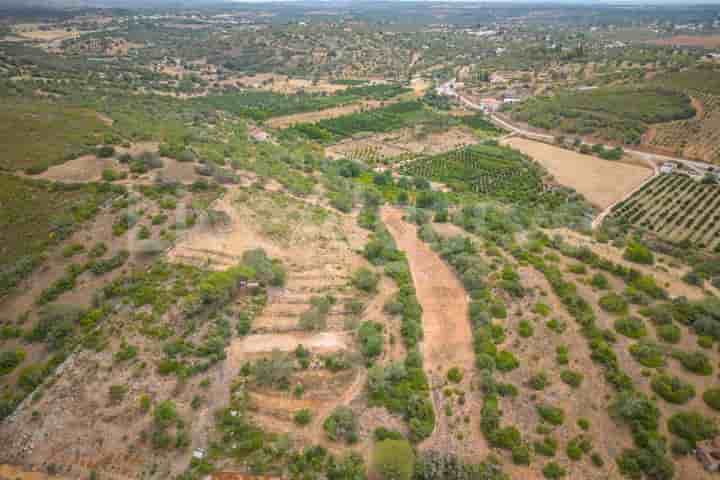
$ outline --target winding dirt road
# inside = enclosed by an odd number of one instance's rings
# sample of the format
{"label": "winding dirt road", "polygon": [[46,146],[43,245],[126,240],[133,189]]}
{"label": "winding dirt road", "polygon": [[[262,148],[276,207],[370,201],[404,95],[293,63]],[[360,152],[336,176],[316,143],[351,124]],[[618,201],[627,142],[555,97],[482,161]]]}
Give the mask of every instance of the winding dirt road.
{"label": "winding dirt road", "polygon": [[487,451],[487,446],[476,424],[471,424],[460,438],[457,434],[463,428],[454,423],[454,418],[446,415],[445,407],[448,402],[458,418],[467,415],[474,419],[480,418],[480,404],[470,400],[461,408],[447,399],[442,390],[446,383],[446,372],[453,367],[460,367],[465,373],[464,379],[458,386],[470,394],[470,385],[474,368],[474,354],[472,346],[472,333],[468,315],[468,297],[462,285],[453,271],[432,249],[417,236],[417,227],[403,220],[403,211],[397,208],[385,207],[381,211],[381,217],[400,250],[406,253],[418,299],[423,309],[422,319],[424,336],[421,347],[425,370],[429,378],[433,402],[436,414],[436,426],[432,436],[420,444],[421,448],[431,448],[454,453],[466,458],[481,458]]}

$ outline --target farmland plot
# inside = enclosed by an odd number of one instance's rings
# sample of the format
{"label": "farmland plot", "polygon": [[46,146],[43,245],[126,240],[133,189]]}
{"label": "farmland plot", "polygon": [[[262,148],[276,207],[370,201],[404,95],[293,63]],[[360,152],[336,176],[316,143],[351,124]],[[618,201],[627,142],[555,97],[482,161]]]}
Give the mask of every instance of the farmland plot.
{"label": "farmland plot", "polygon": [[688,177],[677,175],[663,175],[650,182],[628,199],[618,204],[612,211],[611,217],[632,226],[646,229],[664,239],[676,242],[688,241],[701,247],[716,248],[720,242],[720,187],[700,183]]}
{"label": "farmland plot", "polygon": [[546,168],[560,184],[573,188],[583,195],[593,204],[601,208],[606,208],[622,198],[652,173],[650,169],[634,165],[603,160],[589,155],[584,155],[539,142],[518,138],[507,139],[506,144],[521,151],[530,156]]}

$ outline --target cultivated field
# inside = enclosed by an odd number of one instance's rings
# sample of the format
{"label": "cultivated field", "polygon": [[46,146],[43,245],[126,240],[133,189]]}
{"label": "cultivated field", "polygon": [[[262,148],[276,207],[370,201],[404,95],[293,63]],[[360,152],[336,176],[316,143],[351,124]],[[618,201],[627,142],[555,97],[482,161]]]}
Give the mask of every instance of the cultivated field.
{"label": "cultivated field", "polygon": [[269,119],[264,123],[271,128],[282,129],[287,128],[297,124],[306,123],[313,123],[328,119],[332,119],[357,112],[375,109],[384,106],[388,102],[374,101],[366,101],[342,106],[330,108],[318,111],[308,112],[276,117]]}
{"label": "cultivated field", "polygon": [[665,46],[669,45],[676,46],[701,47],[711,49],[720,47],[720,35],[678,35],[672,37],[659,39],[647,42],[656,45]]}
{"label": "cultivated field", "polygon": [[478,143],[479,137],[467,127],[453,127],[445,131],[427,133],[422,126],[407,128],[387,133],[377,134],[357,139],[348,139],[325,148],[326,154],[332,158],[345,158],[362,161],[369,165],[386,162],[396,157],[418,155],[432,155]]}
{"label": "cultivated field", "polygon": [[542,165],[561,184],[575,189],[596,206],[602,209],[608,207],[631,191],[652,174],[652,170],[640,166],[604,160],[596,157],[581,154],[536,141],[519,138],[511,138],[503,142],[509,146],[515,148],[528,155]]}
{"label": "cultivated field", "polygon": [[676,242],[687,241],[705,248],[714,249],[720,244],[720,187],[712,184],[706,185],[683,175],[662,175],[647,184],[630,198],[614,207],[610,216],[635,227],[646,229],[662,238]]}

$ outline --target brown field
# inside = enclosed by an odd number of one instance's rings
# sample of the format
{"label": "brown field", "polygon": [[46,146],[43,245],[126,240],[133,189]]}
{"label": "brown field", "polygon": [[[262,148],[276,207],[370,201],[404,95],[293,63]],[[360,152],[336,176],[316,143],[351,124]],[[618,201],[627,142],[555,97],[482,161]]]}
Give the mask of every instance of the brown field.
{"label": "brown field", "polygon": [[672,37],[654,40],[649,42],[651,44],[663,46],[687,46],[694,47],[715,48],[720,47],[720,35],[693,36],[691,35],[680,35]]}
{"label": "brown field", "polygon": [[36,23],[29,23],[25,24],[17,24],[13,27],[12,31],[15,36],[26,41],[28,40],[45,43],[57,42],[68,39],[79,37],[81,33],[73,28],[69,32],[64,28],[53,28],[52,25]]}
{"label": "brown field", "polygon": [[548,170],[560,184],[573,188],[586,197],[586,199],[599,208],[604,209],[621,199],[652,174],[652,170],[641,166],[603,160],[596,157],[582,154],[540,142],[519,138],[509,138],[503,143],[517,149],[530,156]]}
{"label": "brown field", "polygon": [[265,122],[269,127],[280,129],[287,128],[295,124],[304,123],[313,123],[322,120],[335,118],[357,112],[363,110],[375,109],[389,104],[391,102],[371,101],[364,101],[347,105],[325,109],[323,110],[275,117]]}

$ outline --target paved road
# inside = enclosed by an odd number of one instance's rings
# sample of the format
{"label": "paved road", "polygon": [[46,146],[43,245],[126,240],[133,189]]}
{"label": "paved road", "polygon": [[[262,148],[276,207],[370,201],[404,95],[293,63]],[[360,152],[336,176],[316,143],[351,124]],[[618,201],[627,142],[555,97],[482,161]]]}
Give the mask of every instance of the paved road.
{"label": "paved road", "polygon": [[[645,161],[655,170],[657,169],[657,163],[674,162],[682,164],[699,175],[703,175],[716,167],[707,163],[642,151],[624,147],[624,151],[628,154],[633,155]],[[509,122],[498,115],[493,113],[488,116],[493,123],[506,129],[517,135],[534,140],[554,142],[555,137],[551,135],[531,131],[520,127]],[[456,98],[462,103],[468,107],[475,110],[482,110],[481,106],[473,102],[467,98],[457,93],[450,82],[442,85],[437,89],[438,93]]]}

